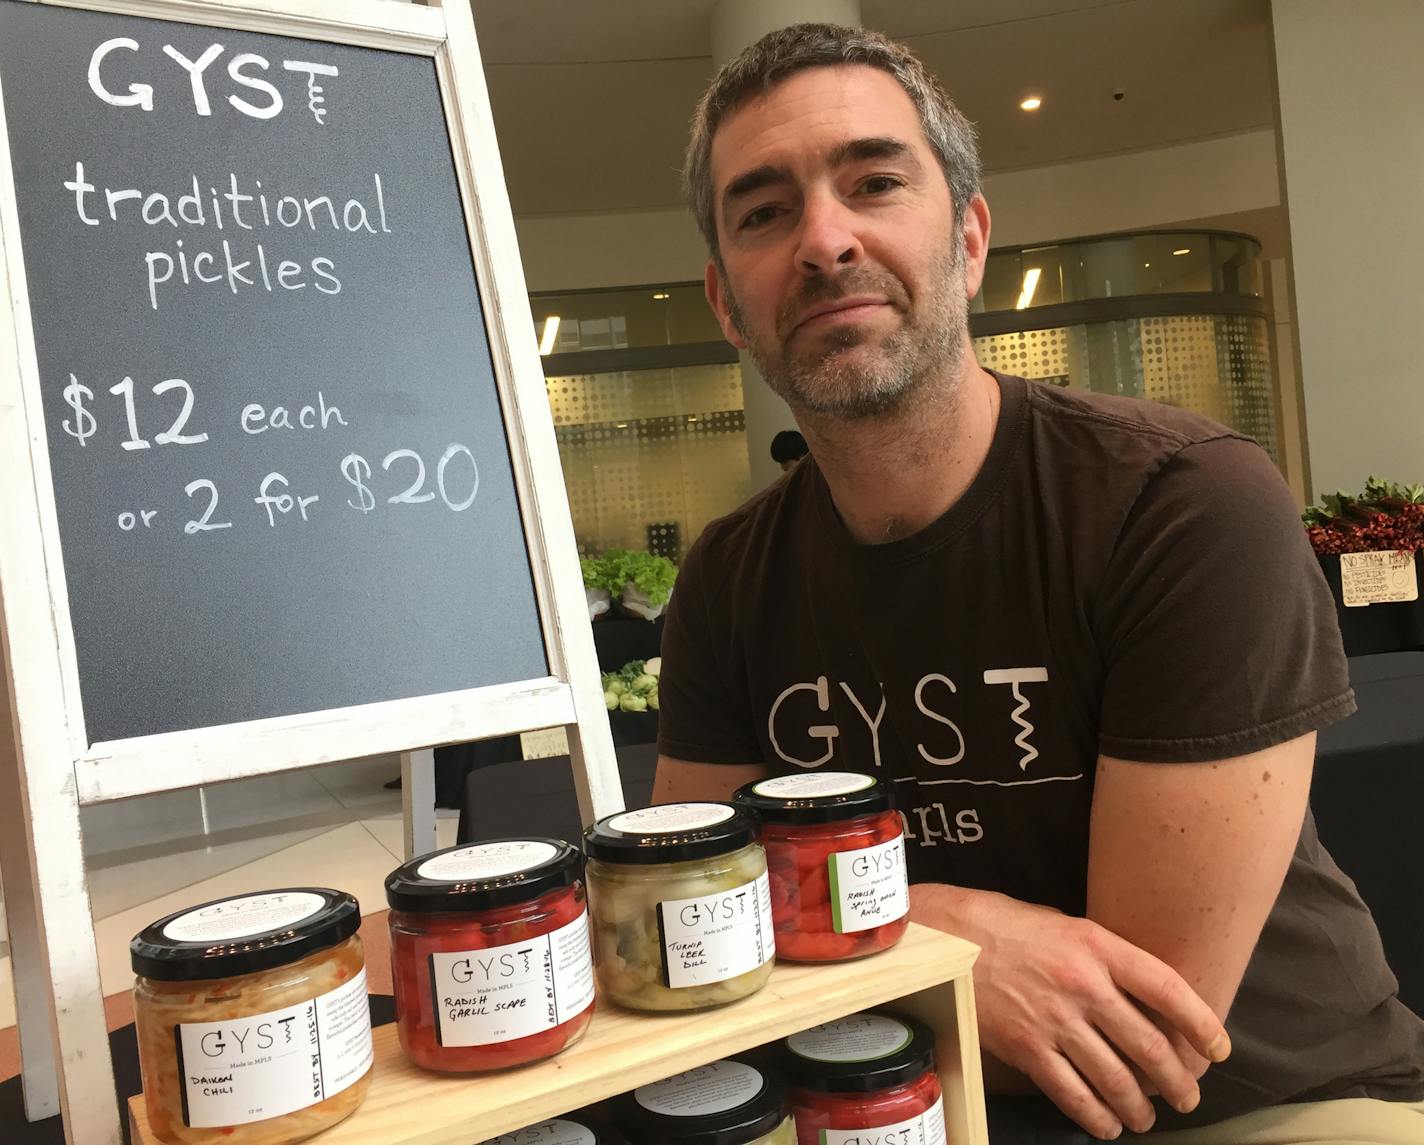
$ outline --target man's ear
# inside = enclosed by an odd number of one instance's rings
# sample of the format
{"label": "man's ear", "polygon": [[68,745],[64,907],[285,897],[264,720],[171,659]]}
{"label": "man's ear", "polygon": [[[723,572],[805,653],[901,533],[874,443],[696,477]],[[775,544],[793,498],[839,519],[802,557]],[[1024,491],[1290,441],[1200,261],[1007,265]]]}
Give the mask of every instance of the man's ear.
{"label": "man's ear", "polygon": [[965,208],[961,228],[964,242],[966,299],[971,300],[977,296],[982,285],[990,241],[991,221],[988,205],[983,195],[976,193]]}
{"label": "man's ear", "polygon": [[727,340],[737,349],[745,349],[747,344],[732,320],[730,302],[726,284],[715,259],[709,259],[705,273],[705,291],[708,303],[719,323]]}

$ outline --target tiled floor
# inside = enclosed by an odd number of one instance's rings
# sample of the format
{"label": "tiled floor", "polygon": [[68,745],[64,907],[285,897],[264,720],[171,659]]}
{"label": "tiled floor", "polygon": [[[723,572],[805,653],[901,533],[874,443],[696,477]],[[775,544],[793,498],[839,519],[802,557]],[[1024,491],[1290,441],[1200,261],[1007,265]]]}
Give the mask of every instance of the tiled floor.
{"label": "tiled floor", "polygon": [[[201,789],[150,796],[84,809],[84,833],[103,989],[106,995],[127,989],[132,981],[127,942],[139,929],[166,913],[227,894],[290,885],[328,885],[356,894],[366,914],[384,909],[383,879],[402,858],[403,837],[399,791],[386,791],[382,785],[400,772],[395,757],[379,757],[316,769],[255,778]],[[0,1032],[15,1022],[8,949],[0,960]],[[438,823],[441,846],[453,844],[457,820],[443,816]]]}

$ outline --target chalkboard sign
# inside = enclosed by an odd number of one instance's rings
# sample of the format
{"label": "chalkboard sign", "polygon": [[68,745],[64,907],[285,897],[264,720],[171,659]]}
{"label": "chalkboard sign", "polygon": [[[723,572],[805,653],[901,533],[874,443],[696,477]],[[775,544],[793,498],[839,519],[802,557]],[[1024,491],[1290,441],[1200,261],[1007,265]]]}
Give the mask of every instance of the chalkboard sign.
{"label": "chalkboard sign", "polygon": [[62,552],[88,738],[92,743],[547,677],[548,665],[500,404],[434,63],[430,58],[299,39],[0,0],[0,72]]}

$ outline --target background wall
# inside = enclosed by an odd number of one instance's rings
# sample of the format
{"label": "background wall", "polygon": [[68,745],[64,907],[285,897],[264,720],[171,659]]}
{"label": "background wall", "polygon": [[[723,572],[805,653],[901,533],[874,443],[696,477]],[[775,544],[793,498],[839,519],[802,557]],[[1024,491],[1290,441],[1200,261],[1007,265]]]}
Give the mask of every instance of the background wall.
{"label": "background wall", "polygon": [[1327,0],[1277,0],[1273,9],[1283,165],[1293,256],[1293,287],[1313,489],[1359,488],[1371,472],[1406,482],[1424,480],[1424,323],[1420,319],[1421,261],[1424,257],[1424,125],[1410,81],[1418,75],[1420,46],[1424,44],[1424,5],[1417,0],[1372,0],[1364,5]]}
{"label": "background wall", "polygon": [[[1280,196],[1274,131],[1258,131],[1195,143],[990,175],[983,186],[993,214],[993,246],[1014,245],[1113,231],[1197,222],[1279,207]],[[531,292],[702,279],[707,252],[689,215],[681,209],[577,215],[525,216],[516,219],[525,272]]]}

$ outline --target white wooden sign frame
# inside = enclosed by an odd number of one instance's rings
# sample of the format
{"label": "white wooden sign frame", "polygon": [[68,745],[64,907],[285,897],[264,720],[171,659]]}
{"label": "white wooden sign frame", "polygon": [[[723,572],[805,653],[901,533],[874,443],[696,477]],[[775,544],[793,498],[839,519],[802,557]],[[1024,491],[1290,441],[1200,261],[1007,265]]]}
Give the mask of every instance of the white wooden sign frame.
{"label": "white wooden sign frame", "polygon": [[605,709],[569,510],[472,16],[467,0],[432,0],[429,8],[383,0],[28,0],[37,3],[394,51],[433,58],[480,289],[550,670],[547,678],[348,708],[93,744],[86,734],[47,443],[4,107],[0,96],[0,651],[8,668],[0,695],[0,730],[8,717],[14,735],[0,738],[0,850],[15,976],[27,1114],[33,1119],[62,1111],[67,1140],[78,1145],[118,1145],[121,1140],[82,847],[79,806],[388,752],[403,752],[408,850],[430,839],[432,745],[558,726],[567,729],[580,808],[585,821],[622,809],[621,788]]}

